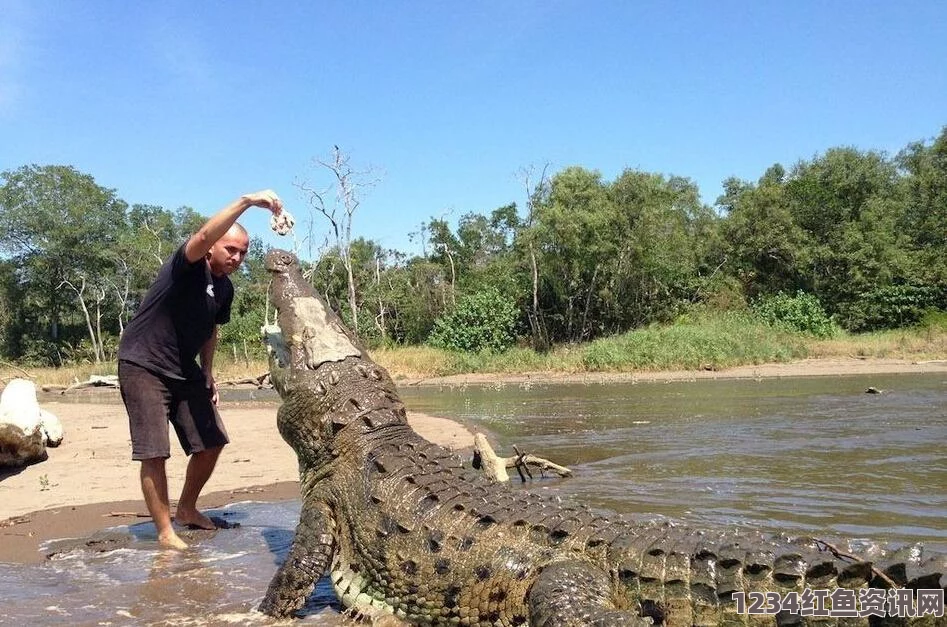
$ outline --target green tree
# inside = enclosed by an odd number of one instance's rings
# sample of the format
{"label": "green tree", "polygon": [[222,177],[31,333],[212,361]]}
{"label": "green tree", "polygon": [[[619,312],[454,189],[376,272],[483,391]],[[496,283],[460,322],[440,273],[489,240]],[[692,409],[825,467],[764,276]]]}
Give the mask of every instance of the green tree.
{"label": "green tree", "polygon": [[912,283],[931,287],[938,295],[935,299],[935,305],[947,310],[947,125],[939,135],[930,145],[920,142],[910,144],[897,156],[897,163],[904,174],[901,183],[905,209],[896,228],[908,236],[915,263]]}
{"label": "green tree", "polygon": [[764,294],[775,294],[782,291],[793,292],[806,286],[807,280],[806,272],[810,266],[809,254],[810,246],[807,234],[796,222],[790,210],[785,190],[785,170],[778,163],[769,168],[755,185],[732,178],[724,182],[724,193],[716,202],[726,216],[722,228],[727,254],[727,272],[738,279],[746,295],[752,299]]}
{"label": "green tree", "polygon": [[816,297],[799,290],[794,296],[781,292],[774,295],[761,298],[754,303],[753,310],[760,319],[771,326],[809,334],[819,337],[831,337],[837,332],[837,328],[824,310]]}
{"label": "green tree", "polygon": [[596,310],[596,317],[604,322],[602,330],[609,332],[624,331],[649,322],[671,319],[688,303],[696,298],[699,289],[708,280],[703,276],[705,259],[716,254],[712,249],[716,229],[710,209],[701,203],[696,185],[688,179],[626,169],[609,187],[613,254],[609,253],[610,264],[606,266],[606,289],[599,292],[600,310]]}
{"label": "green tree", "polygon": [[811,161],[798,163],[785,187],[789,208],[794,220],[806,233],[810,242],[808,276],[808,285],[830,313],[835,314],[841,325],[853,330],[865,329],[863,321],[874,316],[867,308],[864,295],[878,288],[911,281],[911,258],[905,254],[904,239],[895,226],[901,221],[905,206],[900,191],[898,172],[893,162],[880,153],[849,148],[834,148]]}
{"label": "green tree", "polygon": [[599,172],[573,166],[565,169],[552,177],[548,193],[536,207],[535,222],[531,228],[530,238],[534,242],[540,276],[540,299],[544,318],[552,339],[567,341],[577,341],[590,335],[591,329],[588,314],[595,291],[601,284],[603,268],[615,254],[614,235],[609,220],[607,187]]}
{"label": "green tree", "polygon": [[[436,316],[455,307],[460,299],[485,290],[495,289],[506,298],[510,298],[526,307],[527,280],[515,251],[514,242],[522,226],[515,205],[511,203],[494,210],[488,215],[471,212],[464,214],[458,221],[456,232],[452,231],[447,221],[442,218],[432,218],[421,226],[425,238],[427,267],[419,259],[412,262],[415,268],[425,267],[430,271],[427,275],[430,287],[418,293],[437,300],[424,309]],[[428,325],[432,324],[434,318],[429,318]]]}
{"label": "green tree", "polygon": [[85,335],[89,339],[94,360],[102,360],[102,310],[108,303],[106,279],[111,276],[114,265],[113,253],[125,223],[125,205],[112,190],[97,185],[92,177],[67,166],[41,166],[31,165],[2,173],[0,180],[0,248],[17,267],[17,282],[24,289],[25,305],[31,309],[37,324],[23,339],[23,354],[52,363],[62,359],[63,349]]}
{"label": "green tree", "polygon": [[521,224],[516,212],[516,204],[510,204],[493,210],[489,216],[472,212],[466,213],[459,219],[456,232],[452,232],[445,220],[432,218],[424,227],[428,235],[428,243],[431,250],[428,259],[442,267],[444,275],[450,282],[451,304],[456,304],[457,294],[468,294],[493,285],[506,294],[515,294],[520,288],[520,282],[515,278],[516,268],[513,247],[514,237]]}
{"label": "green tree", "polygon": [[716,220],[711,210],[700,202],[697,187],[686,178],[626,170],[612,183],[605,182],[598,173],[573,166],[551,177],[549,192],[537,203],[534,224],[524,231],[537,254],[543,319],[551,337],[558,341],[577,341],[622,331],[653,321],[668,320],[698,297],[721,263],[712,261],[720,256]]}
{"label": "green tree", "polygon": [[458,267],[461,262],[461,243],[451,230],[447,221],[441,218],[433,218],[421,228],[426,231],[428,241],[431,251],[429,259],[445,268],[447,277],[449,281],[449,288],[448,293],[451,305],[456,305],[456,300],[458,273]]}
{"label": "green tree", "polygon": [[437,318],[446,309],[445,304],[449,300],[448,291],[449,287],[441,266],[422,257],[418,256],[402,262],[387,269],[383,280],[390,291],[388,298],[387,321],[390,341],[398,343],[407,344],[420,344],[426,341]]}
{"label": "green tree", "polygon": [[[357,314],[359,318],[360,338],[371,345],[383,344],[398,341],[392,334],[397,308],[394,301],[404,302],[397,293],[399,289],[406,289],[399,280],[396,266],[402,257],[396,251],[384,250],[375,241],[357,238],[350,242],[349,254],[352,283],[355,289]],[[321,291],[329,304],[350,327],[354,328],[349,307],[348,271],[340,256],[337,248],[333,247],[324,251],[314,266],[312,280],[314,286]]]}

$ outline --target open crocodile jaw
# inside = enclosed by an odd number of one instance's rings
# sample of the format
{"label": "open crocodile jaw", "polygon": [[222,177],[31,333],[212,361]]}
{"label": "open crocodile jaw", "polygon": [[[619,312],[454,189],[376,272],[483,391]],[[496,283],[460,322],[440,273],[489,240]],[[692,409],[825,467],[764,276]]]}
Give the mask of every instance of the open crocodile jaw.
{"label": "open crocodile jaw", "polygon": [[280,392],[289,391],[287,386],[297,379],[307,379],[305,372],[317,370],[322,364],[342,361],[349,357],[364,357],[353,336],[348,334],[337,315],[326,306],[303,276],[296,256],[280,249],[268,252],[265,263],[266,268],[272,275],[270,294],[278,313],[278,324],[264,326],[262,330],[268,350],[272,379]]}

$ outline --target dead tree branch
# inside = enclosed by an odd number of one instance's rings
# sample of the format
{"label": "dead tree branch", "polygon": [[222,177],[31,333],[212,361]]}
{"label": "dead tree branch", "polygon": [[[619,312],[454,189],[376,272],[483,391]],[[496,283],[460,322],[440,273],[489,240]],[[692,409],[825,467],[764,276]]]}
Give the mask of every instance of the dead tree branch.
{"label": "dead tree branch", "polygon": [[514,446],[515,455],[510,457],[499,457],[483,434],[477,433],[474,437],[474,467],[482,469],[486,476],[495,482],[509,482],[508,468],[516,468],[522,481],[533,478],[529,468],[533,467],[537,468],[543,473],[550,471],[562,477],[572,476],[572,471],[568,468],[554,463],[544,458],[528,454],[522,453]]}

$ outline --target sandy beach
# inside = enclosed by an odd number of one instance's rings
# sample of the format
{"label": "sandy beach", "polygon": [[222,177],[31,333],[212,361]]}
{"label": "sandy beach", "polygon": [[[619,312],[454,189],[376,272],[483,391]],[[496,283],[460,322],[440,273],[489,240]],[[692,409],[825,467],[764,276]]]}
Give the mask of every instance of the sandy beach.
{"label": "sandy beach", "polygon": [[[137,462],[131,461],[127,417],[116,390],[108,389],[65,395],[43,395],[40,405],[60,418],[66,435],[60,447],[48,450],[49,459],[22,469],[0,472],[0,562],[36,563],[46,559],[39,547],[49,539],[85,536],[99,529],[149,520],[139,491]],[[231,438],[198,505],[207,509],[245,500],[276,501],[298,498],[296,455],[282,440],[275,426],[277,403],[250,402],[246,403],[223,402],[220,408]],[[536,383],[647,381],[680,381],[685,380],[942,372],[947,376],[947,360],[916,363],[900,360],[833,359],[742,367],[723,371],[644,372],[629,374],[525,375],[505,376],[468,375],[418,381],[399,381],[399,386],[424,385],[456,386],[530,381]],[[465,426],[444,418],[410,413],[409,422],[423,437],[455,450],[471,446],[473,435]],[[173,443],[168,469],[172,499],[180,492],[187,459]]]}
{"label": "sandy beach", "polygon": [[[36,563],[44,559],[39,545],[49,539],[82,536],[98,529],[150,520],[141,497],[138,477],[139,463],[132,461],[126,413],[116,391],[106,391],[84,396],[81,402],[41,402],[41,406],[58,417],[64,426],[65,438],[60,447],[47,449],[48,460],[11,472],[0,472],[0,562]],[[225,448],[198,504],[203,508],[212,508],[243,500],[277,501],[298,498],[298,469],[295,454],[283,441],[276,428],[277,403],[221,403],[220,408],[232,442]],[[472,446],[473,434],[454,421],[412,413],[409,418],[411,425],[425,437],[451,449]],[[170,493],[174,502],[183,485],[187,459],[172,436],[172,454],[167,466]]]}

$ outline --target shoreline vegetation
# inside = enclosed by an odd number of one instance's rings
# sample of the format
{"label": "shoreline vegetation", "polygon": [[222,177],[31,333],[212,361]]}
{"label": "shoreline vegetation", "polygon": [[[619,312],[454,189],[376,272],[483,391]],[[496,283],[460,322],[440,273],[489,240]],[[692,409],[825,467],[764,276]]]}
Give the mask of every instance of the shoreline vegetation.
{"label": "shoreline vegetation", "polygon": [[[831,337],[821,338],[800,332],[776,328],[743,316],[720,314],[664,325],[655,325],[623,334],[580,344],[559,345],[544,353],[517,346],[503,352],[464,353],[425,346],[378,348],[369,351],[373,359],[386,368],[396,381],[420,382],[446,377],[497,378],[524,376],[553,379],[589,375],[643,376],[668,371],[720,372],[727,369],[789,363],[803,360],[882,359],[919,363],[947,360],[947,320],[940,316],[927,323],[912,327],[859,334],[840,332]],[[115,360],[97,364],[89,363],[40,368],[0,361],[0,384],[17,377],[33,380],[38,385],[64,386],[88,380],[94,375],[115,375]],[[220,383],[258,378],[269,370],[263,354],[246,354],[223,346],[215,360],[216,379]]]}

